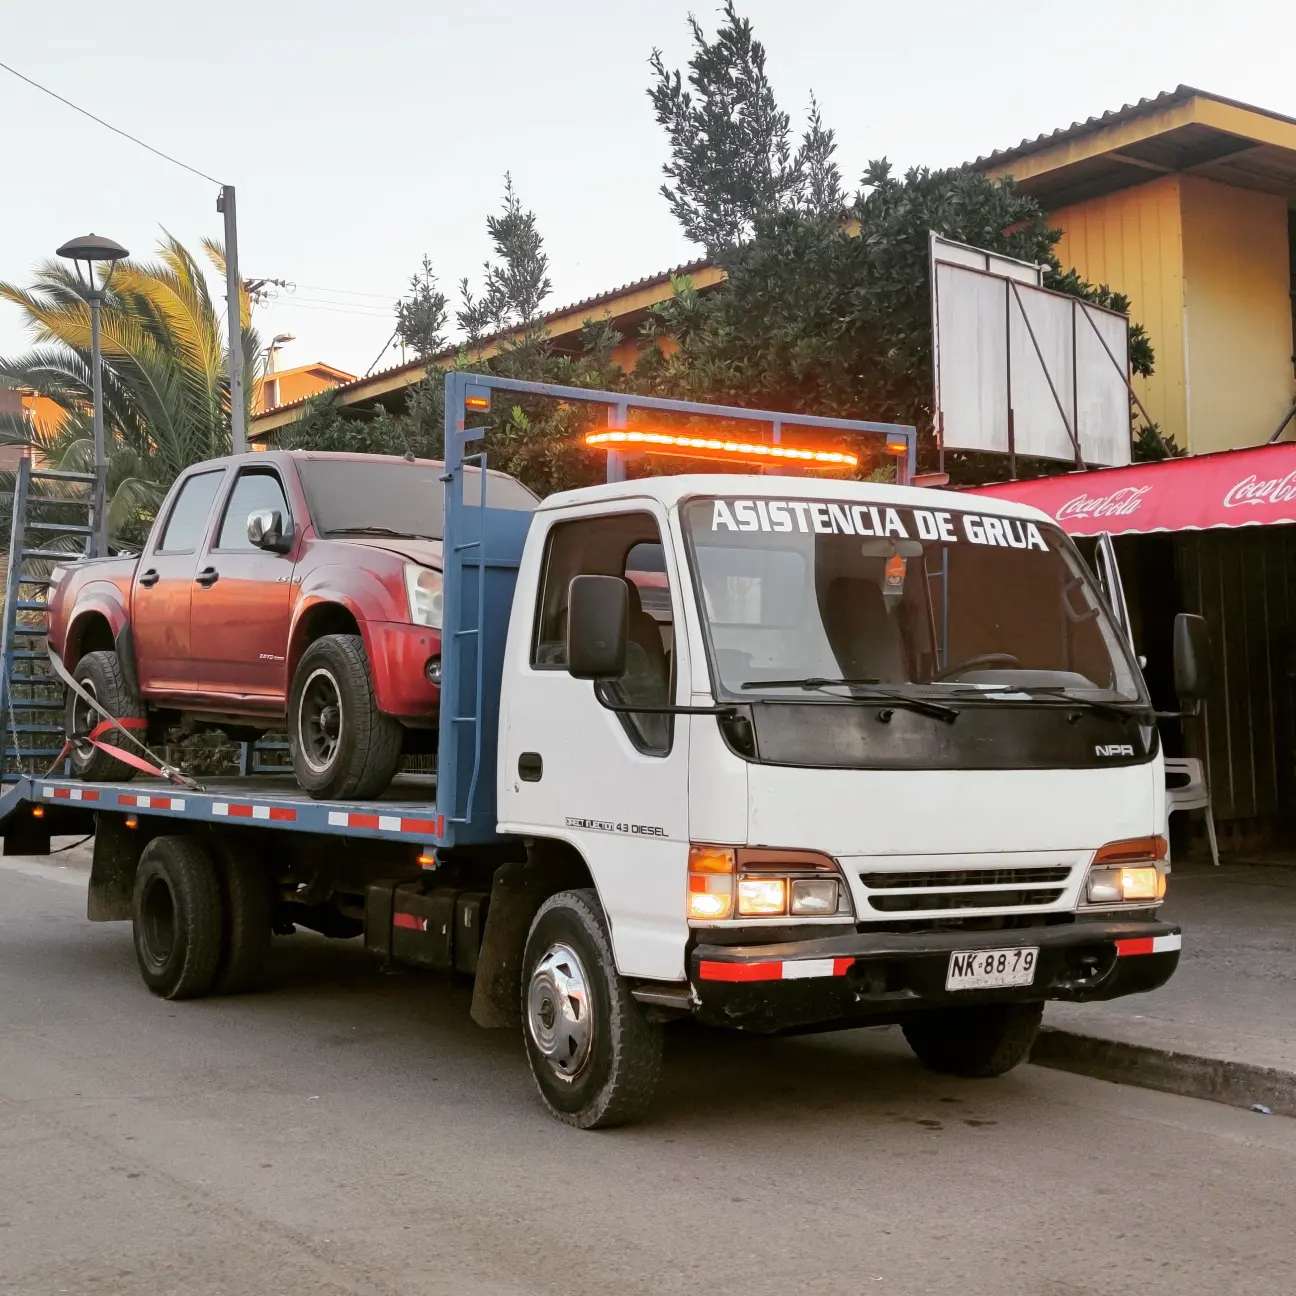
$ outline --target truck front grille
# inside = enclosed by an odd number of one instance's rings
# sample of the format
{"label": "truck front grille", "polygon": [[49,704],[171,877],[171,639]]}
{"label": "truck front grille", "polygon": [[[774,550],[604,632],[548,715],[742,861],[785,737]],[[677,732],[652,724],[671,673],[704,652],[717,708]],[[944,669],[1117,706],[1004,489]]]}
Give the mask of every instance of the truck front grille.
{"label": "truck front grille", "polygon": [[915,871],[887,871],[873,870],[859,873],[871,909],[888,914],[918,914],[936,911],[1043,907],[1055,904],[1064,894],[1073,867],[1069,865],[1001,867]]}

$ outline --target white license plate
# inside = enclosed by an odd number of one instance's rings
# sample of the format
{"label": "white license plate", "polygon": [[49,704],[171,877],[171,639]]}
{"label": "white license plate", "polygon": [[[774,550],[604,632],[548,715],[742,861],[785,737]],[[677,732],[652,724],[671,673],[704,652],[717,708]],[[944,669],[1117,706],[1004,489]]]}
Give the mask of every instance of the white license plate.
{"label": "white license plate", "polygon": [[948,968],[946,989],[952,991],[1032,985],[1038,960],[1038,948],[1011,948],[952,952]]}

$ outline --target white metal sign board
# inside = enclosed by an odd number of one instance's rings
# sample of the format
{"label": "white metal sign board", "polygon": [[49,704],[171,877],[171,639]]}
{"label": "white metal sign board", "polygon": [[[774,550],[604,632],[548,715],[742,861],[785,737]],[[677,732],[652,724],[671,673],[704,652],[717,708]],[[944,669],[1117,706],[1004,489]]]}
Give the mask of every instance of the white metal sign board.
{"label": "white metal sign board", "polygon": [[945,448],[1010,453],[1075,462],[1077,455],[1090,465],[1121,466],[1130,463],[1128,322],[1124,316],[1040,287],[1044,267],[1035,266],[931,236],[935,385],[936,407]]}

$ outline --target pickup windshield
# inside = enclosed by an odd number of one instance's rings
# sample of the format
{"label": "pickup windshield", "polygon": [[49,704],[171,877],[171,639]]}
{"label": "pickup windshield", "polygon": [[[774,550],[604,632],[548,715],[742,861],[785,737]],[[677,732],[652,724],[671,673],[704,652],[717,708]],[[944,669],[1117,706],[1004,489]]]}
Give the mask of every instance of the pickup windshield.
{"label": "pickup windshield", "polygon": [[1140,676],[1078,552],[1056,526],[964,508],[931,510],[891,506],[844,494],[840,501],[781,498],[693,499],[681,510],[695,582],[701,592],[706,633],[719,690],[727,697],[884,700],[889,692],[952,705],[1042,702],[1108,703],[1106,710],[1146,702]]}
{"label": "pickup windshield", "polygon": [[[444,527],[444,492],[442,464],[375,458],[371,459],[299,459],[297,467],[318,535],[360,535],[442,539]],[[488,507],[529,512],[536,507],[537,498],[517,480],[502,473],[487,472],[486,501]],[[464,469],[464,498],[468,505],[480,503],[480,469]]]}

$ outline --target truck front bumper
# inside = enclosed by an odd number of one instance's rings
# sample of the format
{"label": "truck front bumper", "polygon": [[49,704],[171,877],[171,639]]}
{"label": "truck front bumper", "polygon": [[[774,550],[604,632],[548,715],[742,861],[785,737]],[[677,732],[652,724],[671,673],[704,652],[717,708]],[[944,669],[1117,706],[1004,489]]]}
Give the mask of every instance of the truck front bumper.
{"label": "truck front bumper", "polygon": [[[688,962],[696,1016],[710,1023],[760,1032],[898,1021],[909,1012],[926,1008],[1046,1000],[1094,1001],[1154,990],[1170,979],[1180,959],[1180,927],[1158,921],[1112,920],[984,932],[863,932],[775,944],[751,945],[696,944]],[[1032,984],[1008,988],[947,991],[950,956],[957,952],[1035,947],[1039,952]]]}

